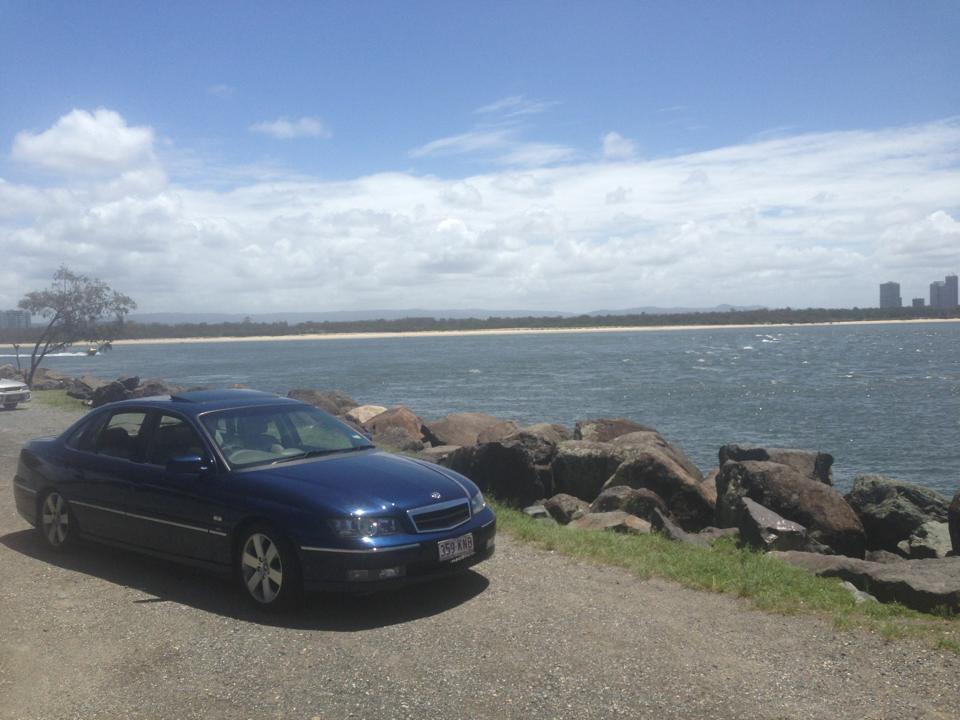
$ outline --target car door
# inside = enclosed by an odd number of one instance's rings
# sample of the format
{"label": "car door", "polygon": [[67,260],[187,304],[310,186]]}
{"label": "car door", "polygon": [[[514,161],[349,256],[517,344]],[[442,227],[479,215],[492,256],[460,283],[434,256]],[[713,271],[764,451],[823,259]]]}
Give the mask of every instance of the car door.
{"label": "car door", "polygon": [[[145,462],[131,485],[127,501],[127,513],[142,545],[151,549],[180,557],[229,564],[230,550],[223,520],[226,513],[223,476],[217,473],[211,450],[202,436],[187,418],[168,411],[158,411],[150,424]],[[190,456],[203,458],[210,469],[205,472],[175,472],[167,467],[171,460]]]}
{"label": "car door", "polygon": [[131,483],[142,466],[144,431],[149,413],[144,409],[125,408],[115,410],[103,418],[95,418],[68,440],[65,451],[68,455],[69,477],[67,490],[70,503],[82,532],[98,537],[137,544],[125,514],[125,504]]}

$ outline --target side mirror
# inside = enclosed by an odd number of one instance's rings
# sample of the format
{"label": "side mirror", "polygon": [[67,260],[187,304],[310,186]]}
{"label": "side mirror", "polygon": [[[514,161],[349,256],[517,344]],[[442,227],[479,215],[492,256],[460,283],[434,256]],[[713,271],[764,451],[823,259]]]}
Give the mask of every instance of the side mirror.
{"label": "side mirror", "polygon": [[200,475],[206,473],[209,469],[209,462],[196,455],[188,455],[171,458],[166,465],[166,470],[168,473],[182,475]]}

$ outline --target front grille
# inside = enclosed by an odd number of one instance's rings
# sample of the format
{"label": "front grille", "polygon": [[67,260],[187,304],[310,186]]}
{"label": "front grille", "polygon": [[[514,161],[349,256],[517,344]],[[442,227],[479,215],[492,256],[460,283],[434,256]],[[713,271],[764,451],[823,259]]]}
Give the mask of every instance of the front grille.
{"label": "front grille", "polygon": [[431,505],[408,511],[409,516],[417,532],[422,533],[439,531],[454,528],[466,522],[470,517],[469,502],[465,499]]}

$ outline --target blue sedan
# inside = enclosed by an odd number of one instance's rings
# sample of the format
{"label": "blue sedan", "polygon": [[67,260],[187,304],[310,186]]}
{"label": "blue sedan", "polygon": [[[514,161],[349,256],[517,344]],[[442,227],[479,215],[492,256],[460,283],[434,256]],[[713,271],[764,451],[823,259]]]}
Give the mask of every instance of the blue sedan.
{"label": "blue sedan", "polygon": [[363,434],[314,407],[292,400],[250,390],[217,390],[117,402],[92,411],[58,437],[33,440],[22,449],[13,486],[17,509],[52,550],[64,550],[77,539],[85,538],[233,574],[252,603],[267,608],[289,605],[305,590],[371,590],[460,571],[493,555],[497,522],[478,488],[466,477],[437,465],[380,451]]}

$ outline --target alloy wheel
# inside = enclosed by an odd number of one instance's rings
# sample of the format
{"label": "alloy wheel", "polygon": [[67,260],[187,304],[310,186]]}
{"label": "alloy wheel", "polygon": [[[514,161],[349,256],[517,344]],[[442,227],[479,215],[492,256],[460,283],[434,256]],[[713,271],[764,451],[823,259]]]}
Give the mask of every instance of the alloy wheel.
{"label": "alloy wheel", "polygon": [[283,564],[279,549],[275,541],[261,531],[250,534],[243,546],[241,556],[241,569],[243,582],[252,598],[261,604],[268,605],[274,602],[280,594],[283,586]]}
{"label": "alloy wheel", "polygon": [[41,521],[42,533],[49,545],[55,548],[60,548],[66,543],[69,536],[70,519],[69,510],[66,502],[60,494],[54,491],[49,493],[45,498],[41,509]]}

